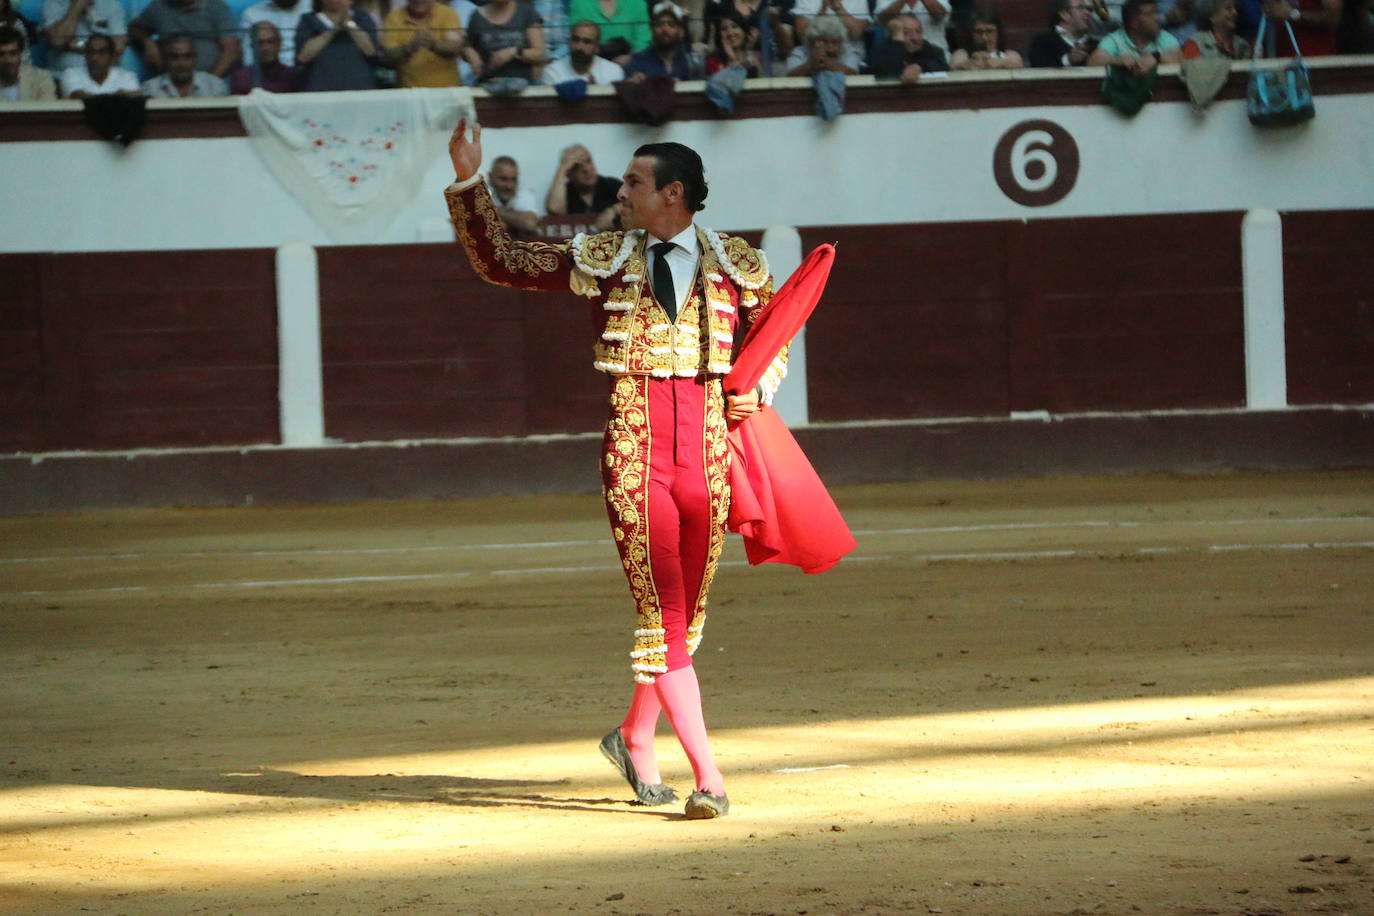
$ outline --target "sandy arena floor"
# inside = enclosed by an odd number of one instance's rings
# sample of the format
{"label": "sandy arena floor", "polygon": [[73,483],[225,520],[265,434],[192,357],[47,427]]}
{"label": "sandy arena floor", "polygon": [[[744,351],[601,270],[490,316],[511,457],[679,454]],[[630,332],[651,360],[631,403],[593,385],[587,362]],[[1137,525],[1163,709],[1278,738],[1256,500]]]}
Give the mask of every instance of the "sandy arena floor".
{"label": "sandy arena floor", "polygon": [[[746,566],[732,537],[697,666],[735,813],[717,822],[684,822],[680,810],[632,807],[628,790],[595,749],[627,701],[630,604],[594,497],[281,509],[146,511],[0,520],[0,913],[1031,914],[1374,914],[1374,472],[927,483],[842,489],[836,494],[861,542],[854,557],[823,576]],[[658,747],[668,782],[688,790],[691,774],[665,722]]]}

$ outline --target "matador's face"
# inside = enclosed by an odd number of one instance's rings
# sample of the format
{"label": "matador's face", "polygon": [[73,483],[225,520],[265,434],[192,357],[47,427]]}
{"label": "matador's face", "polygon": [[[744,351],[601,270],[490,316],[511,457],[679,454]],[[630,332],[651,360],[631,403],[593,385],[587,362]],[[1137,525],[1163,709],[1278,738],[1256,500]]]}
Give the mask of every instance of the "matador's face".
{"label": "matador's face", "polygon": [[633,159],[624,174],[617,197],[621,205],[621,224],[628,229],[642,228],[662,238],[666,237],[655,229],[673,220],[669,215],[675,201],[680,205],[682,187],[680,182],[670,182],[662,188],[657,188],[654,172],[655,161],[653,157],[642,156]]}

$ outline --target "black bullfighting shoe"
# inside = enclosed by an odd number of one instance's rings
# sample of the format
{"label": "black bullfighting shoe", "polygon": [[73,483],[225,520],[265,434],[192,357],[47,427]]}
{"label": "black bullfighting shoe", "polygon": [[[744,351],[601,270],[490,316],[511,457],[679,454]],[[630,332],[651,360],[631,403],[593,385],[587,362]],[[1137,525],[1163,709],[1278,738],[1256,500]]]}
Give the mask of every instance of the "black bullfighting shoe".
{"label": "black bullfighting shoe", "polygon": [[691,794],[685,805],[685,815],[687,819],[707,819],[725,816],[729,813],[730,807],[727,795],[723,794],[719,796],[698,789]]}
{"label": "black bullfighting shoe", "polygon": [[599,747],[603,756],[615,766],[627,781],[634,792],[639,803],[648,806],[656,806],[673,803],[679,800],[677,793],[665,784],[645,784],[640,780],[619,727],[616,727],[601,740]]}

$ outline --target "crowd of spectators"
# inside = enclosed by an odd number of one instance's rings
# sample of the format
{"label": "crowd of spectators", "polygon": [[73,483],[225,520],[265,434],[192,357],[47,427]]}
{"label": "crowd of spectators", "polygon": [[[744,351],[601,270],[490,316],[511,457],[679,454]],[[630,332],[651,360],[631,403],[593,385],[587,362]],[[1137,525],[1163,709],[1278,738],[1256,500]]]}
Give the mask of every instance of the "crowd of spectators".
{"label": "crowd of spectators", "polygon": [[222,0],[101,0],[43,0],[37,22],[20,15],[13,0],[0,0],[0,101],[122,93],[167,98],[244,94],[258,88],[278,92],[476,85],[498,95],[519,92],[529,85],[602,84],[667,77],[677,80],[715,78],[725,72],[746,76],[868,73],[907,83],[944,71],[1111,65],[1142,73],[1160,64],[1198,57],[1246,58],[1255,28],[1264,16],[1292,25],[1303,54],[1374,53],[1370,0],[1134,0],[1119,5],[1103,0],[1052,0],[1047,29],[1031,37],[1024,57],[1009,41],[997,9],[967,0],[683,0],[685,7],[672,0],[484,0],[318,0],[262,0],[233,8]]}

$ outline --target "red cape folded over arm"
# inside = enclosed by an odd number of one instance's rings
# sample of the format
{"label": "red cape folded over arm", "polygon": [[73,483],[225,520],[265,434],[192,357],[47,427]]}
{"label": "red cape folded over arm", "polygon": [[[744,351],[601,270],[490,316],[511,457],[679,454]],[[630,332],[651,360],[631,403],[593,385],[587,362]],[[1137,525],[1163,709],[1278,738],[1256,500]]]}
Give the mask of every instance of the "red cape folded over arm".
{"label": "red cape folded over arm", "polygon": [[[732,497],[728,528],[743,535],[749,563],[778,562],[797,566],[807,573],[820,573],[832,567],[857,545],[832,499],[792,435],[775,411],[767,406],[730,430],[728,440],[732,455],[730,478]],[[820,298],[833,261],[834,247],[828,244],[817,247],[771,300],[751,329],[723,386],[728,393],[753,390],[773,359],[804,324]]]}

